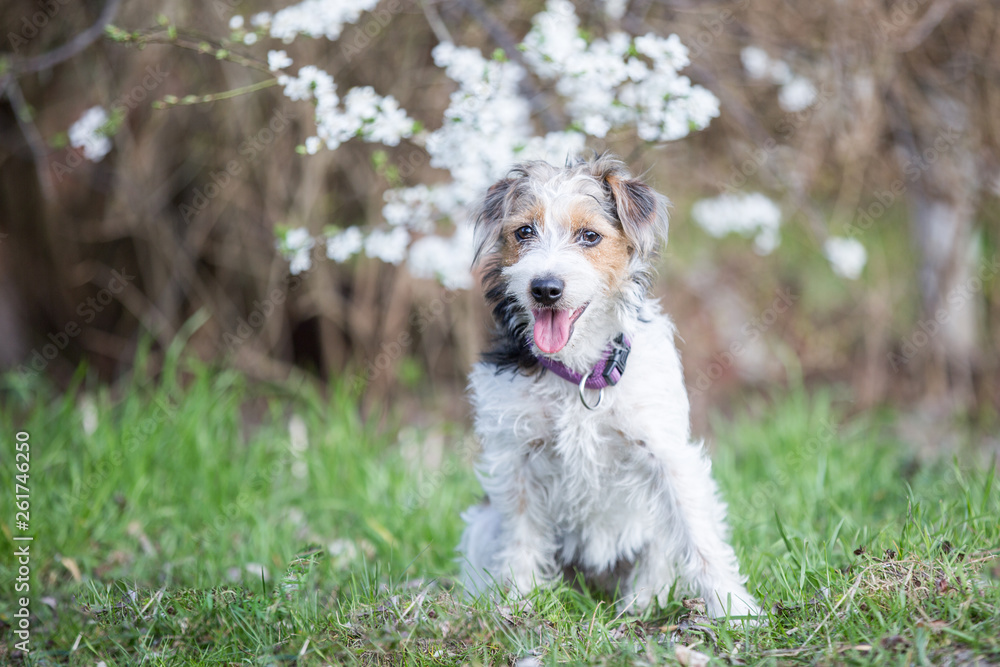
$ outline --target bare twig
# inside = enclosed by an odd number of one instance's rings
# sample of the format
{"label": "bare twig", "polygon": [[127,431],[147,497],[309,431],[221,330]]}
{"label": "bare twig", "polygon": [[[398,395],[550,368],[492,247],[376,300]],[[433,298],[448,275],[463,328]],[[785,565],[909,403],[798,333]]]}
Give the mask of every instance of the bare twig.
{"label": "bare twig", "polygon": [[937,0],[924,14],[920,19],[899,41],[896,48],[901,52],[907,52],[913,50],[926,40],[926,39],[954,7],[959,4],[960,0]]}
{"label": "bare twig", "polygon": [[[12,81],[21,74],[37,72],[49,69],[62,62],[76,55],[88,47],[102,35],[106,26],[113,20],[122,0],[108,0],[102,12],[95,23],[65,44],[51,51],[24,60],[11,62],[10,70],[6,76]],[[0,91],[9,85],[7,80],[3,78],[0,82]]]}
{"label": "bare twig", "polygon": [[277,85],[278,81],[273,78],[238,88],[215,93],[200,95],[191,95],[178,99],[172,96],[168,96],[159,101],[154,104],[154,108],[166,108],[176,106],[191,105],[204,103],[208,103],[231,98],[265,89]]}
{"label": "bare twig", "polygon": [[234,52],[218,43],[202,37],[196,33],[184,34],[173,34],[169,31],[150,31],[132,34],[122,35],[120,41],[125,44],[134,44],[138,45],[155,44],[171,45],[205,54],[212,55],[220,60],[225,60],[243,66],[260,71],[273,76],[266,63]]}
{"label": "bare twig", "polygon": [[12,105],[16,119],[33,156],[38,180],[45,199],[51,202],[55,196],[55,189],[48,172],[47,155],[48,151],[45,142],[33,121],[31,112],[16,79],[12,78],[7,83],[5,92]]}
{"label": "bare twig", "polygon": [[432,31],[439,42],[454,42],[445,24],[435,6],[427,0],[421,0],[420,5]]}
{"label": "bare twig", "polygon": [[630,5],[626,14],[622,22],[634,35],[640,34],[651,5],[651,0],[634,0]]}

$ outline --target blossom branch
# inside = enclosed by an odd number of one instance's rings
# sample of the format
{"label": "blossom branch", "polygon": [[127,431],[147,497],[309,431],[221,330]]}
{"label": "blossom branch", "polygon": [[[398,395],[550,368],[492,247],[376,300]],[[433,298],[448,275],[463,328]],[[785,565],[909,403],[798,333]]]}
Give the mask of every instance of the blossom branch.
{"label": "blossom branch", "polygon": [[[530,69],[524,59],[517,42],[510,34],[488,11],[479,0],[459,0],[457,4],[482,24],[490,36],[511,59],[525,69]],[[547,102],[543,104],[541,100],[546,98],[545,94],[538,88],[530,77],[524,77],[521,82],[522,88],[528,93],[527,98],[534,112],[538,113],[547,132],[559,131],[564,125],[551,112],[551,104]]]}
{"label": "blossom branch", "polygon": [[265,89],[277,85],[279,80],[273,78],[253,84],[217,93],[201,95],[190,95],[180,98],[170,95],[166,96],[161,100],[153,103],[153,107],[159,109],[165,109],[170,107],[208,103],[231,98]]}
{"label": "blossom branch", "polygon": [[171,45],[205,54],[210,54],[219,60],[224,60],[269,74],[272,74],[266,63],[244,56],[229,49],[223,44],[206,39],[196,33],[190,32],[180,32],[174,27],[164,31],[159,30],[141,31],[130,33],[116,28],[112,38],[121,43],[134,45],[142,47],[148,44],[160,44]]}

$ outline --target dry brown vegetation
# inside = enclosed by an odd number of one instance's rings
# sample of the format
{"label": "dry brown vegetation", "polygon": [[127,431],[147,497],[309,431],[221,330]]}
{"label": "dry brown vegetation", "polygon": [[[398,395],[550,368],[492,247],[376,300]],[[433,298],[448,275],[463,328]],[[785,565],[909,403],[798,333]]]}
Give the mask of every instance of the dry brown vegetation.
{"label": "dry brown vegetation", "polygon": [[[674,200],[672,236],[657,289],[678,322],[690,384],[712,370],[708,389],[695,395],[696,409],[739,386],[783,381],[797,366],[808,381],[846,381],[861,407],[891,399],[979,409],[999,405],[1000,292],[994,269],[921,345],[918,333],[955,291],[994,263],[1000,241],[996,200],[1000,183],[1000,8],[988,0],[658,2],[633,0],[621,25],[631,32],[678,33],[693,52],[689,75],[721,98],[723,115],[706,131],[667,146],[643,146],[627,131],[605,143]],[[75,321],[81,330],[44,370],[61,383],[83,359],[110,379],[127,370],[141,336],[150,336],[161,353],[200,310],[209,316],[190,341],[190,349],[206,359],[227,359],[256,377],[279,378],[294,364],[328,377],[352,373],[369,377],[371,401],[399,394],[399,382],[419,368],[438,390],[424,400],[448,401],[486,337],[486,315],[477,292],[453,294],[372,260],[339,265],[323,260],[299,281],[288,281],[287,263],[274,253],[275,225],[321,227],[380,220],[381,190],[396,179],[408,184],[439,180],[421,148],[404,142],[376,169],[371,145],[355,143],[308,158],[293,150],[312,129],[309,105],[289,102],[276,88],[217,102],[154,110],[152,100],[229,90],[261,79],[253,69],[171,44],[128,45],[102,38],[54,67],[25,66],[94,25],[104,3],[54,5],[53,17],[33,37],[3,46],[0,173],[0,364],[14,368]],[[435,128],[452,87],[430,59],[436,29],[487,52],[518,42],[540,2],[407,1],[356,55],[341,42],[299,39],[290,50],[297,61],[321,63],[343,87],[365,82],[396,96],[413,117]],[[718,243],[693,228],[687,215],[691,201],[732,188],[764,191],[783,203],[786,241],[773,256],[759,259],[745,243]],[[229,16],[273,6],[170,1],[122,3],[113,23],[128,30],[156,29],[159,13],[192,39],[226,36]],[[814,81],[821,94],[815,105],[795,115],[781,111],[773,85],[749,80],[739,61],[741,48],[759,46]],[[81,162],[54,140],[89,106],[125,103],[125,118],[111,154],[99,163]],[[867,275],[856,284],[832,277],[820,251],[825,237],[853,231],[869,250]],[[781,289],[794,295],[794,307],[763,330],[760,348],[730,361],[721,356],[749,321],[767,311]],[[109,284],[112,269],[137,276],[91,321],[83,321],[77,307]],[[287,296],[239,346],[224,341],[277,290]],[[5,3],[0,12],[4,35],[17,34],[41,5],[26,0]],[[592,3],[579,3],[596,34],[613,27]],[[226,181],[225,167],[235,159],[241,171]],[[258,58],[267,48],[233,50]]]}

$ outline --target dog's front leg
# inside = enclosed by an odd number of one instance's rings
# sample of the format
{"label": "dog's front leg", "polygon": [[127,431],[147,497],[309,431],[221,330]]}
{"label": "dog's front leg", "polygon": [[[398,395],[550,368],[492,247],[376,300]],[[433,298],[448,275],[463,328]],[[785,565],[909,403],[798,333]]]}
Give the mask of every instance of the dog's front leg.
{"label": "dog's front leg", "polygon": [[545,584],[554,578],[556,572],[554,532],[545,512],[546,496],[544,488],[533,477],[529,468],[525,465],[520,471],[507,477],[499,489],[491,489],[489,495],[502,516],[502,538],[495,576],[505,583],[510,583],[514,592],[525,595],[537,585]]}
{"label": "dog's front leg", "polygon": [[638,560],[633,579],[636,594],[640,601],[651,593],[663,604],[673,583],[674,571],[679,576],[681,587],[705,598],[709,614],[713,616],[757,616],[760,608],[745,587],[734,550],[727,541],[726,508],[719,496],[716,483],[711,475],[711,464],[700,444],[686,443],[682,446],[664,447],[656,453],[662,468],[657,472],[662,483],[655,504],[660,514],[657,520],[664,528]]}
{"label": "dog's front leg", "polygon": [[556,537],[547,509],[549,484],[544,483],[533,469],[530,454],[517,444],[484,438],[484,453],[477,467],[478,477],[489,500],[463,513],[467,525],[459,547],[463,563],[463,583],[469,592],[477,595],[495,591],[496,587],[511,587],[515,595],[525,595],[536,585],[548,582],[555,576]]}

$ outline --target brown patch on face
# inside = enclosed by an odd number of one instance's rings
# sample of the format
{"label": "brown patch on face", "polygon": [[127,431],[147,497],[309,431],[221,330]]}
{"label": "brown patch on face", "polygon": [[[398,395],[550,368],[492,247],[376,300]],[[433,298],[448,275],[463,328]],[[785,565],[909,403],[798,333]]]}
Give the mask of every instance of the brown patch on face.
{"label": "brown patch on face", "polygon": [[536,205],[523,211],[511,216],[505,221],[501,236],[501,245],[500,254],[502,266],[508,267],[518,263],[524,245],[514,236],[517,230],[526,225],[533,225],[539,232],[544,218],[544,206]]}
{"label": "brown patch on face", "polygon": [[604,275],[606,284],[613,287],[627,280],[627,269],[632,249],[630,243],[618,224],[606,217],[595,204],[584,202],[571,208],[569,224],[574,242],[578,242],[580,233],[586,230],[593,231],[601,235],[602,239],[595,247],[579,246],[585,257],[598,271]]}

